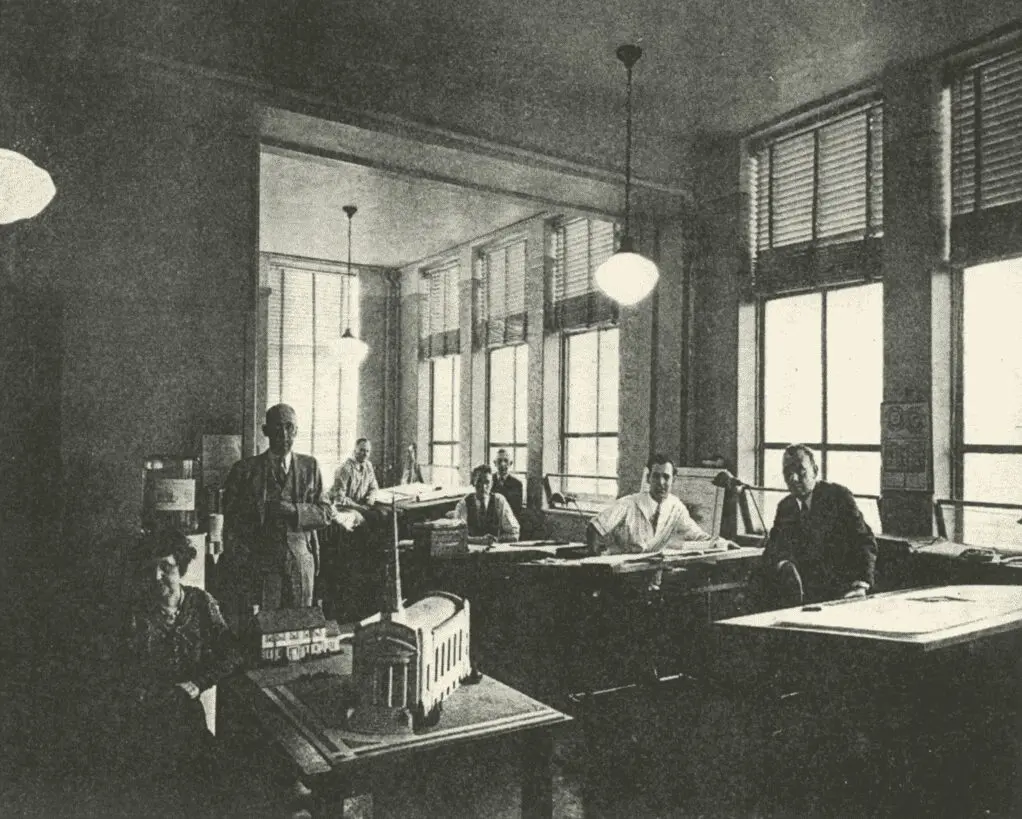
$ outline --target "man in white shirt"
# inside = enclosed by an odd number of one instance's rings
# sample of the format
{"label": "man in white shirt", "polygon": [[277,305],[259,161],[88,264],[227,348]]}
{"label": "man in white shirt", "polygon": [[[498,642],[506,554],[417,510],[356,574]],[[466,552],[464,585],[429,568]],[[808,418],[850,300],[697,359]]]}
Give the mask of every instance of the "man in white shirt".
{"label": "man in white shirt", "polygon": [[679,540],[705,542],[707,546],[728,546],[728,542],[705,532],[692,518],[684,504],[670,492],[674,476],[674,463],[665,455],[654,455],[649,462],[649,487],[647,491],[624,496],[603,509],[587,526],[587,542],[594,553],[627,553],[658,552],[668,548],[678,548],[683,545]]}
{"label": "man in white shirt", "polygon": [[373,465],[368,459],[371,452],[371,443],[366,437],[357,439],[353,453],[337,470],[329,494],[330,500],[337,506],[356,510],[365,515],[371,511],[379,488]]}

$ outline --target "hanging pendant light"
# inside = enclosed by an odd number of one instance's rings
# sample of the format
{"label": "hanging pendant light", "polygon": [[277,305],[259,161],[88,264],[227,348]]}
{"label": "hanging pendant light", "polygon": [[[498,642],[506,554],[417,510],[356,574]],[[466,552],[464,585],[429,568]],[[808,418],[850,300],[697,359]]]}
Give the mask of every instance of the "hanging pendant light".
{"label": "hanging pendant light", "polygon": [[49,173],[35,164],[27,157],[20,153],[5,149],[0,149],[0,224],[8,224],[38,215],[50,202],[55,194],[56,189]]}
{"label": "hanging pendant light", "polygon": [[351,251],[352,219],[357,211],[357,207],[352,205],[342,207],[348,218],[347,278],[346,297],[347,309],[345,313],[346,328],[339,339],[338,346],[342,363],[353,363],[356,367],[362,363],[368,352],[368,346],[366,342],[355,336],[351,329],[351,289],[352,279],[356,274],[352,274]]}
{"label": "hanging pendant light", "polygon": [[655,263],[636,252],[630,229],[631,160],[632,134],[632,68],[641,56],[641,48],[635,45],[621,45],[615,55],[626,68],[627,76],[626,152],[625,179],[625,216],[624,231],[620,241],[618,251],[596,269],[595,282],[607,296],[622,305],[634,305],[650,294],[658,281],[659,273]]}

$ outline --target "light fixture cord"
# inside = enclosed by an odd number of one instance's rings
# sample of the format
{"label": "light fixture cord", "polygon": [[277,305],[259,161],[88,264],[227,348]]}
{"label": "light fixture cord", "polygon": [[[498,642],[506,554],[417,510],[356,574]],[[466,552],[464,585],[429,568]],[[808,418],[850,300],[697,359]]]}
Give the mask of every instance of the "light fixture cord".
{"label": "light fixture cord", "polygon": [[347,273],[348,277],[345,286],[345,303],[346,301],[345,311],[346,329],[350,330],[351,321],[350,320],[350,311],[351,297],[350,290],[352,277],[351,268],[351,252],[352,220],[353,214],[348,212],[347,237]]}
{"label": "light fixture cord", "polygon": [[631,175],[632,129],[632,65],[627,65],[626,127],[626,166],[625,195],[625,224],[624,235],[630,238],[630,209]]}

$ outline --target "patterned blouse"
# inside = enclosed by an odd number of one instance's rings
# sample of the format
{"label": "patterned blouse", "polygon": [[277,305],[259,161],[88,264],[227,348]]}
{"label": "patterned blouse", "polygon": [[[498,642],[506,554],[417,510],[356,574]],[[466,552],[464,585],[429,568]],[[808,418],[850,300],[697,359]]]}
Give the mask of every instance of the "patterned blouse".
{"label": "patterned blouse", "polygon": [[203,691],[237,669],[241,663],[241,654],[214,598],[204,590],[189,586],[182,586],[183,598],[175,616],[169,616],[156,601],[148,600],[141,603],[131,615],[129,627],[129,641],[137,684],[148,689],[192,681]]}

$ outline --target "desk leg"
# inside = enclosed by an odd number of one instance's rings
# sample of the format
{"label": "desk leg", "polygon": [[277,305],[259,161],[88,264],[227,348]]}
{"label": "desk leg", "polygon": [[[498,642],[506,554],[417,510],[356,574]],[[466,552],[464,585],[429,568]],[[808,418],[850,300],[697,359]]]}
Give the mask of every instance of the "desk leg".
{"label": "desk leg", "polygon": [[526,733],[522,740],[522,819],[553,819],[553,794],[552,771],[553,738],[550,730],[534,730]]}

